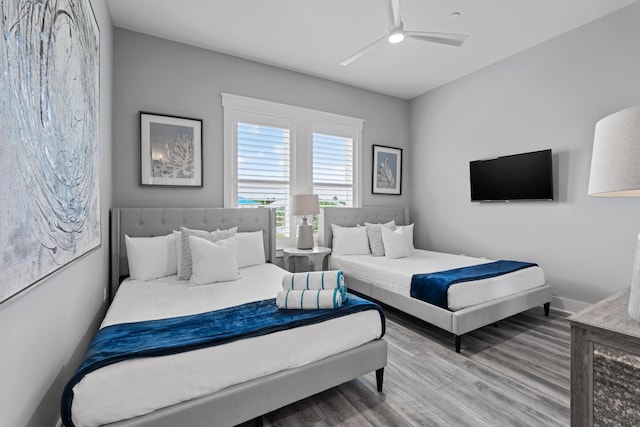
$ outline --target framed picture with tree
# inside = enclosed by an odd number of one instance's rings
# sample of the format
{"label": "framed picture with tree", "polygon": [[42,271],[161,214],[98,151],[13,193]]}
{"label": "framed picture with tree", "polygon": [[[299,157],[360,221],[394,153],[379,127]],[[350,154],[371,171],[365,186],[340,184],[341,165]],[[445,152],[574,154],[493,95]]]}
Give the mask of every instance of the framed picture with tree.
{"label": "framed picture with tree", "polygon": [[373,145],[372,186],[372,192],[375,194],[384,194],[401,195],[402,166],[402,149],[377,145]]}
{"label": "framed picture with tree", "polygon": [[141,184],[156,186],[177,186],[202,187],[202,120],[198,119],[152,113],[140,111],[140,144]]}

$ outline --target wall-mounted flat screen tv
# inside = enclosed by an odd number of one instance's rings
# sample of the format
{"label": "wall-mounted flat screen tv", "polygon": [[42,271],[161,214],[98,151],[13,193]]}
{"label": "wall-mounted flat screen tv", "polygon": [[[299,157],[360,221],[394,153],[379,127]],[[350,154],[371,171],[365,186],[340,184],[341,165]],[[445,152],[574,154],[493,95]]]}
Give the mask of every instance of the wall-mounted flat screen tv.
{"label": "wall-mounted flat screen tv", "polygon": [[502,201],[525,200],[553,200],[552,154],[550,149],[539,151],[505,156],[491,159],[470,161],[471,201]]}

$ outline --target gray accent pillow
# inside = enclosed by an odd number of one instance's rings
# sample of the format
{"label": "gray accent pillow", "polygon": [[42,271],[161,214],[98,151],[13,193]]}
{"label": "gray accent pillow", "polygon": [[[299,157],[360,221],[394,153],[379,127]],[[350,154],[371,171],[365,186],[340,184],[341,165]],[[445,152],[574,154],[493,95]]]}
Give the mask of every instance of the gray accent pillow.
{"label": "gray accent pillow", "polygon": [[365,222],[366,231],[368,236],[369,244],[372,256],[376,257],[380,257],[385,256],[385,251],[382,237],[382,233],[381,228],[383,226],[392,230],[395,230],[395,220],[382,224],[381,223],[375,224]]}
{"label": "gray accent pillow", "polygon": [[189,236],[193,236],[202,238],[211,242],[215,242],[235,236],[237,229],[237,227],[227,230],[221,230],[210,232],[202,230],[194,230],[183,227],[181,227],[182,248],[181,271],[178,280],[190,280],[192,273],[192,263],[191,250],[189,242]]}

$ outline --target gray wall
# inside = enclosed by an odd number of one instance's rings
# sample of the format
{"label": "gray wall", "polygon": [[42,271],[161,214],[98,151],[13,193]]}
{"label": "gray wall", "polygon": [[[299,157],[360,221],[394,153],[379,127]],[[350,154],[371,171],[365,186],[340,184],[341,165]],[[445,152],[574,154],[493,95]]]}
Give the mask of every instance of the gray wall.
{"label": "gray wall", "polygon": [[79,364],[88,344],[104,315],[103,290],[108,286],[108,214],[111,203],[111,178],[112,172],[111,149],[112,65],[112,26],[106,3],[102,0],[93,0],[92,4],[100,29],[101,60],[100,117],[100,170],[102,233],[102,246],[97,250],[67,266],[28,290],[0,305],[0,426],[55,426],[59,417],[59,406],[62,389]]}
{"label": "gray wall", "polygon": [[[416,220],[416,238],[418,246],[448,252],[490,257],[529,260],[540,263],[555,294],[563,298],[591,303],[630,285],[636,235],[640,232],[640,200],[595,198],[586,196],[595,123],[602,117],[632,105],[640,104],[640,57],[637,44],[640,39],[640,2],[635,4],[412,100],[410,104],[411,156],[408,166],[412,218]],[[552,202],[470,203],[468,162],[472,160],[548,148],[553,150],[556,200]],[[571,309],[572,301],[554,301]]]}
{"label": "gray wall", "polygon": [[[640,103],[640,62],[635,41],[640,40],[640,7],[639,3],[409,102],[244,60],[118,29],[113,30],[104,0],[92,0],[101,31],[101,73],[100,164],[102,208],[102,246],[22,294],[0,305],[0,379],[0,411],[3,426],[53,426],[57,422],[61,389],[77,367],[89,341],[104,316],[103,291],[108,286],[108,214],[110,206],[222,206],[222,115],[220,91],[365,118],[363,157],[363,205],[372,206],[411,204],[419,246],[445,251],[498,258],[520,258],[540,262],[557,296],[590,303],[629,285],[635,238],[639,230],[640,200],[599,199],[586,196],[594,124],[599,118],[625,107]],[[205,185],[201,190],[139,187],[139,162],[138,110],[204,118]],[[546,203],[478,204],[469,202],[468,160],[545,148],[554,149],[557,201]],[[371,144],[391,145],[405,149],[403,196],[371,195]]]}
{"label": "gray wall", "polygon": [[[385,145],[403,148],[405,161],[409,156],[409,105],[407,101],[355,88],[302,74],[121,29],[115,29],[114,46],[114,206],[122,207],[193,206],[223,206],[223,115],[220,93],[224,92],[365,119],[363,135],[363,206],[383,206],[408,203],[408,184],[403,181],[402,196],[371,195],[372,144]],[[178,188],[144,187],[140,186],[139,151],[139,110],[204,119],[203,132],[204,186],[200,188]]]}

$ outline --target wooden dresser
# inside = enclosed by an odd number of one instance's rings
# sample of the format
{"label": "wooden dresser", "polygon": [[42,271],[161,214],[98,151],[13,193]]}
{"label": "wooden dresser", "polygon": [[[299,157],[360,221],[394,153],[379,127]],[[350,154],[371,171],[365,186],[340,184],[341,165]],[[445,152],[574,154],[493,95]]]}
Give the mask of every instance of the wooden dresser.
{"label": "wooden dresser", "polygon": [[629,289],[597,303],[582,311],[568,318],[571,326],[571,426],[577,427],[596,426],[640,426],[640,325],[629,318],[628,313]]}

